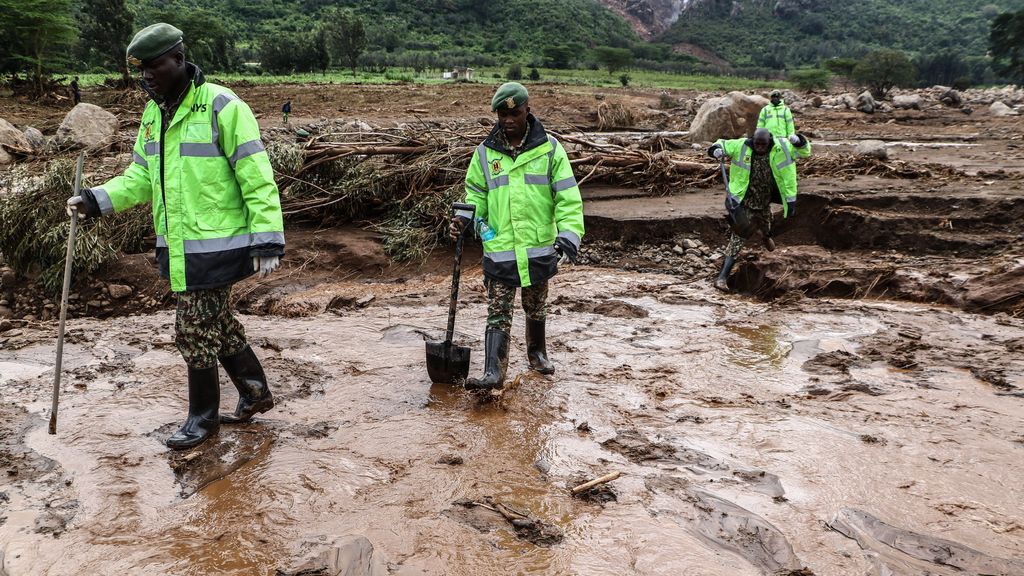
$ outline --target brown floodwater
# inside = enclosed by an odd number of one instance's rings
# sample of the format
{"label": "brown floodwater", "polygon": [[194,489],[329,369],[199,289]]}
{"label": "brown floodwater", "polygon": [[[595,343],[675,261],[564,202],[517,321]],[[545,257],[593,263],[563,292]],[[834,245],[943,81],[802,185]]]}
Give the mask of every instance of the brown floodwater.
{"label": "brown floodwater", "polygon": [[[554,377],[527,371],[521,309],[514,321],[508,390],[498,399],[483,398],[427,380],[423,338],[441,334],[447,310],[443,282],[415,302],[379,299],[370,307],[303,318],[241,317],[272,382],[279,405],[246,426],[222,427],[219,436],[191,453],[170,453],[162,444],[186,412],[186,369],[172,344],[172,312],[105,320],[70,320],[57,436],[46,434],[52,376],[54,326],[25,330],[28,346],[0,351],[0,397],[6,414],[26,410],[32,417],[23,448],[40,456],[34,473],[0,477],[0,574],[57,576],[82,574],[271,575],[361,536],[371,544],[378,574],[758,575],[763,574],[1024,574],[1024,322],[1004,316],[981,316],[939,307],[880,301],[803,300],[775,305],[715,294],[706,282],[677,286],[670,277],[578,268],[553,282],[548,349],[558,368]],[[484,304],[474,301],[460,307],[456,341],[473,348],[473,373],[481,371]],[[604,501],[571,497],[570,486],[617,470],[623,475],[606,486]],[[527,516],[556,537],[539,542],[495,511],[503,506]],[[234,408],[235,392],[222,372],[222,409]]]}

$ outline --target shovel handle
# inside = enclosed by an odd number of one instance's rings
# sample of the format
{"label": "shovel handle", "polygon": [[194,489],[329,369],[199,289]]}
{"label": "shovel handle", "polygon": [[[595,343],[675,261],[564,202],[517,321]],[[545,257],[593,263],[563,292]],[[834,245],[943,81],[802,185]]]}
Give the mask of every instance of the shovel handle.
{"label": "shovel handle", "polygon": [[472,225],[473,218],[472,217],[475,213],[475,206],[470,204],[462,204],[460,203],[453,206],[454,211],[470,211],[469,222],[460,232],[457,238],[455,251],[450,299],[448,320],[446,332],[446,343],[450,344],[454,336],[454,325],[459,291],[461,267],[461,262],[464,240],[467,228]]}

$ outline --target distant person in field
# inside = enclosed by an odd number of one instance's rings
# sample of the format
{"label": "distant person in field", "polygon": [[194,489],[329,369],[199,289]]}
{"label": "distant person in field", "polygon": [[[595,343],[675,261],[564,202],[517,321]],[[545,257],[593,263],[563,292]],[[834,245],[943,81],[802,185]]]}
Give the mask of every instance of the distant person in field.
{"label": "distant person in field", "polygon": [[790,138],[773,137],[767,128],[757,128],[753,137],[717,141],[708,151],[709,155],[719,160],[730,159],[727,207],[731,215],[737,215],[734,221],[749,222],[750,226],[742,227],[734,225],[729,241],[724,250],[725,259],[720,274],[714,283],[714,287],[724,292],[729,292],[728,277],[745,240],[756,232],[760,233],[765,248],[771,252],[776,247],[771,235],[772,213],[770,204],[774,201],[783,205],[783,218],[794,217],[797,194],[797,180],[796,159],[810,156],[811,150],[810,142],[801,134],[796,134],[795,145]]}
{"label": "distant person in field", "polygon": [[283,123],[288,126],[289,123],[289,116],[291,112],[291,101],[289,100],[283,104],[282,109]]}
{"label": "distant person in field", "polygon": [[[575,263],[584,231],[583,205],[580,192],[565,150],[557,140],[546,132],[540,121],[530,111],[527,88],[511,81],[499,87],[490,103],[498,119],[487,138],[477,148],[468,167],[465,183],[465,202],[475,206],[476,229],[483,243],[483,271],[488,300],[488,314],[485,335],[485,371],[483,377],[468,379],[466,388],[472,390],[502,389],[506,373],[515,293],[520,288],[525,315],[527,357],[531,368],[543,374],[554,374],[555,367],[547,356],[545,340],[548,282],[557,272],[560,260]],[[455,239],[471,221],[469,211],[453,216],[450,227],[451,238]]]}
{"label": "distant person in field", "polygon": [[763,107],[759,114],[756,128],[767,128],[774,137],[789,138],[794,145],[797,143],[792,112],[783,100],[781,91],[776,89],[770,93],[770,104]]}
{"label": "distant person in field", "polygon": [[72,93],[73,99],[75,106],[81,102],[81,96],[79,84],[79,79],[76,75],[71,82],[70,86]]}

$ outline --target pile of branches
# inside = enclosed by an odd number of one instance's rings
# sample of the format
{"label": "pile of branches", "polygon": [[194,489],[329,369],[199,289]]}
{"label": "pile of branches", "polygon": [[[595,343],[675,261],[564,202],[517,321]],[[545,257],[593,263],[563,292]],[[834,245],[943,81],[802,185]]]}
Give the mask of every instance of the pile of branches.
{"label": "pile of branches", "polygon": [[[328,133],[315,137],[304,145],[275,143],[267,147],[281,189],[284,214],[291,221],[314,221],[323,223],[364,222],[383,234],[387,253],[398,261],[423,258],[445,238],[450,205],[463,197],[465,173],[476,147],[488,134],[477,127],[451,127],[422,130],[397,130],[373,132]],[[656,152],[594,142],[566,134],[555,134],[566,148],[580,184],[598,182],[640,188],[662,195],[684,187],[702,186],[718,177],[716,164],[688,161],[670,150]]]}
{"label": "pile of branches", "polygon": [[[75,165],[71,159],[64,158],[51,161],[43,168],[41,176],[34,176],[24,167],[10,174],[5,183],[6,192],[0,194],[0,250],[7,264],[20,273],[39,280],[50,296],[58,296],[62,287],[63,273],[70,219],[66,213],[66,201],[72,192]],[[145,238],[152,235],[152,219],[147,210],[132,210],[124,213],[85,221],[80,225],[75,244],[74,273],[76,278],[85,278],[119,253],[136,253],[145,250]]]}
{"label": "pile of branches", "polygon": [[915,179],[926,179],[938,177],[965,177],[965,173],[949,166],[937,164],[926,164],[910,163],[898,160],[885,160],[863,155],[824,153],[816,153],[809,158],[798,161],[801,176],[813,176],[845,177],[859,175],[870,175],[886,178]]}

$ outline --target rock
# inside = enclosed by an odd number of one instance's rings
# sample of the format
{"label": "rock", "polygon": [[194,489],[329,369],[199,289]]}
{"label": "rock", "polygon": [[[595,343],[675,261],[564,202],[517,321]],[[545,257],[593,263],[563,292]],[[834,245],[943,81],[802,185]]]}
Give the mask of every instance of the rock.
{"label": "rock", "polygon": [[41,131],[33,127],[27,127],[23,133],[30,144],[33,151],[38,153],[43,151],[45,148],[46,140]]}
{"label": "rock", "polygon": [[16,273],[10,268],[4,268],[0,270],[0,285],[8,287],[14,286],[17,279]]}
{"label": "rock", "polygon": [[0,334],[4,333],[13,328],[13,324],[8,320],[4,319],[0,321]]}
{"label": "rock", "polygon": [[74,145],[88,148],[103,149],[109,146],[113,141],[119,127],[119,122],[114,115],[95,105],[87,103],[80,103],[73,108],[64,119],[58,129],[54,141],[58,145]]}
{"label": "rock", "polygon": [[680,246],[679,245],[675,245],[672,250],[673,250],[673,252],[680,255],[684,253],[684,249]]}
{"label": "rock", "polygon": [[27,314],[22,317],[22,319],[28,322],[33,322],[36,320],[36,316],[32,314]]}
{"label": "rock", "polygon": [[85,304],[90,307],[100,307],[102,303],[98,300],[90,300]]}
{"label": "rock", "polygon": [[114,284],[110,284],[108,287],[109,294],[111,298],[116,299],[121,299],[127,297],[133,293],[132,287],[126,285]]}
{"label": "rock", "polygon": [[7,319],[12,317],[13,313],[11,309],[5,306],[0,306],[0,319]]}
{"label": "rock", "polygon": [[31,143],[22,132],[5,120],[0,117],[0,165],[12,163],[14,158],[3,146],[9,146],[30,153],[33,149]]}
{"label": "rock", "polygon": [[317,556],[298,565],[284,569],[279,569],[275,572],[276,576],[322,575],[327,576],[385,576],[389,573],[386,560],[365,536],[349,536],[336,539],[326,546]]}
{"label": "rock", "polygon": [[894,97],[892,103],[895,109],[908,109],[921,110],[923,100],[919,94],[907,94],[905,95],[898,95]]}
{"label": "rock", "polygon": [[821,97],[819,96],[814,96],[811,100],[811,105],[815,108],[819,108],[823,105],[823,101]]}
{"label": "rock", "polygon": [[700,243],[692,239],[684,239],[682,245],[687,249],[695,249],[700,247]]}
{"label": "rock", "polygon": [[1016,116],[1020,113],[1000,101],[996,101],[991,104],[989,109],[992,116],[999,117]]}
{"label": "rock", "polygon": [[961,107],[963,103],[963,99],[960,93],[956,90],[952,89],[947,89],[940,97],[940,102],[951,107]]}
{"label": "rock", "polygon": [[734,91],[723,97],[708,100],[699,109],[690,127],[690,140],[696,142],[706,142],[724,138],[735,138],[752,135],[760,110],[770,102],[761,96],[749,96],[741,92]]}
{"label": "rock", "polygon": [[358,307],[365,307],[375,299],[375,294],[367,294],[355,301]]}
{"label": "rock", "polygon": [[860,156],[864,156],[884,160],[888,158],[888,152],[885,142],[880,140],[865,140],[855,144],[854,153]]}
{"label": "rock", "polygon": [[[343,132],[370,132],[374,130],[374,128],[365,122],[358,120],[352,120],[341,125],[340,127]],[[492,120],[489,124],[493,124]]]}
{"label": "rock", "polygon": [[965,106],[960,109],[960,110],[963,114],[967,115],[971,115],[973,113],[973,109],[969,106]]}
{"label": "rock", "polygon": [[869,91],[865,91],[856,97],[855,103],[853,107],[858,111],[869,114],[873,114],[878,105]]}

